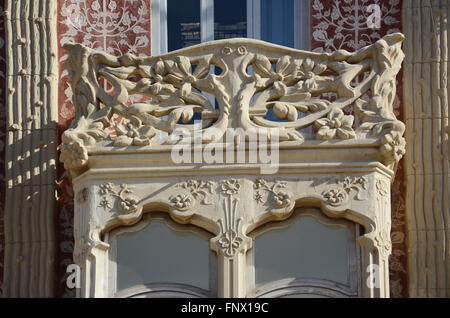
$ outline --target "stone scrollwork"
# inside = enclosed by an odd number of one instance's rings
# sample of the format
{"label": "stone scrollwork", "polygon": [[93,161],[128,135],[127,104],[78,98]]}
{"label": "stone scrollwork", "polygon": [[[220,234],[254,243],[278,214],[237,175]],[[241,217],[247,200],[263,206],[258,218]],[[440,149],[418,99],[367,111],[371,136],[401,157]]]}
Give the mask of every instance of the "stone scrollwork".
{"label": "stone scrollwork", "polygon": [[[325,141],[332,140],[339,142],[349,139],[360,141],[378,142],[385,166],[394,168],[404,153],[404,124],[397,120],[393,112],[393,105],[396,87],[396,77],[404,56],[401,47],[404,36],[398,32],[386,36],[375,43],[352,53],[342,50],[331,53],[316,53],[294,50],[251,39],[239,39],[223,40],[202,44],[164,55],[153,57],[139,57],[129,54],[117,57],[76,44],[67,44],[63,47],[69,52],[66,65],[70,78],[76,115],[71,127],[62,135],[61,160],[67,169],[76,171],[84,167],[87,163],[90,150],[96,147],[131,148],[147,147],[158,130],[171,134],[179,127],[191,132],[199,127],[192,123],[194,118],[202,118],[201,133],[213,127],[224,134],[227,128],[278,128],[280,141],[296,141],[300,144],[309,139],[320,145]],[[202,133],[203,142],[207,143],[221,137],[216,134]],[[302,128],[315,126],[318,130],[312,134],[302,132]],[[171,145],[173,136],[169,135],[161,144]],[[107,132],[112,124],[116,132],[116,137]],[[202,94],[207,93],[214,96],[215,103]],[[121,121],[112,120],[112,116],[120,117]],[[271,111],[277,120],[272,119]]]}

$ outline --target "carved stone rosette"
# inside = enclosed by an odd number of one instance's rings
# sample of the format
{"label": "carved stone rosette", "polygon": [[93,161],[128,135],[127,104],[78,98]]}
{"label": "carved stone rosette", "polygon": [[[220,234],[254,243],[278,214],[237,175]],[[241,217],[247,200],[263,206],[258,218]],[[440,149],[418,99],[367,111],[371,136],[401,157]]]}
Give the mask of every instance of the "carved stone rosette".
{"label": "carved stone rosette", "polygon": [[[385,297],[389,296],[387,258],[390,253],[390,185],[396,165],[404,152],[403,125],[393,114],[392,105],[395,94],[395,78],[404,55],[400,48],[403,38],[402,34],[390,34],[372,45],[353,53],[338,51],[330,54],[299,51],[249,39],[235,39],[206,43],[161,56],[151,57],[122,56],[118,58],[75,44],[66,45],[69,55],[67,65],[71,78],[76,116],[71,128],[64,133],[61,158],[70,173],[77,198],[75,205],[75,261],[83,267],[82,287],[79,297],[109,297],[106,271],[108,267],[109,233],[113,229],[138,223],[145,213],[166,212],[175,222],[197,226],[213,234],[209,247],[218,255],[218,296],[223,297],[246,297],[246,253],[254,245],[249,233],[267,222],[288,219],[296,207],[307,206],[319,207],[329,218],[343,218],[359,224],[363,229],[358,238],[361,249],[361,295],[367,297]],[[170,153],[178,139],[173,139],[173,132],[181,127],[195,136],[197,127],[190,122],[196,112],[202,118],[200,152],[213,140],[225,148],[221,140],[227,128],[278,128],[280,137],[278,170],[272,175],[261,175],[261,164],[221,163],[175,164]],[[364,270],[373,265],[380,266],[381,288],[365,284],[369,274]],[[155,139],[155,130],[168,131],[169,137]],[[207,132],[213,128],[222,134],[213,138]],[[202,92],[214,95],[217,107]],[[115,125],[115,134],[108,133],[105,129]],[[139,102],[131,101],[131,95],[139,95]],[[280,121],[269,120],[271,111]],[[307,133],[304,128],[312,126],[316,128]],[[115,123],[117,116],[122,117],[120,125]]]}

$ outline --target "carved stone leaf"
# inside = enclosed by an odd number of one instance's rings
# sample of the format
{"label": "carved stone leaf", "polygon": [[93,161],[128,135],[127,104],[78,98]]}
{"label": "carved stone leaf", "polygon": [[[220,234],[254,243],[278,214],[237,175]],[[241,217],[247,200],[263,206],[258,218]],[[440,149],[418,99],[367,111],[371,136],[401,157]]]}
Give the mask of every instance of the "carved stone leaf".
{"label": "carved stone leaf", "polygon": [[181,71],[186,75],[190,74],[191,66],[190,60],[186,57],[184,56],[180,56],[176,58],[178,64]]}
{"label": "carved stone leaf", "polygon": [[133,143],[133,139],[125,135],[124,135],[117,137],[117,138],[114,143],[114,146],[120,147],[124,147],[129,146]]}
{"label": "carved stone leaf", "polygon": [[207,75],[209,74],[210,68],[210,59],[208,58],[204,58],[206,59],[202,59],[195,69],[194,73],[193,74],[194,77],[199,79],[203,78]]}
{"label": "carved stone leaf", "polygon": [[258,54],[257,56],[256,54],[256,59],[254,65],[256,66],[256,70],[254,71],[259,71],[260,75],[264,76],[265,77],[271,77],[272,65],[267,57],[263,55]]}
{"label": "carved stone leaf", "polygon": [[180,119],[185,123],[189,122],[192,118],[194,113],[193,111],[193,107],[189,107],[187,106],[185,107],[181,107],[174,110],[169,114],[168,122],[170,126],[174,126]]}
{"label": "carved stone leaf", "polygon": [[286,56],[281,57],[276,64],[275,69],[277,73],[282,74],[287,69],[291,62],[291,60],[290,56],[284,55]]}
{"label": "carved stone leaf", "polygon": [[295,121],[298,117],[298,113],[296,108],[291,104],[283,103],[275,103],[273,108],[275,116],[280,119],[287,119],[291,121]]}

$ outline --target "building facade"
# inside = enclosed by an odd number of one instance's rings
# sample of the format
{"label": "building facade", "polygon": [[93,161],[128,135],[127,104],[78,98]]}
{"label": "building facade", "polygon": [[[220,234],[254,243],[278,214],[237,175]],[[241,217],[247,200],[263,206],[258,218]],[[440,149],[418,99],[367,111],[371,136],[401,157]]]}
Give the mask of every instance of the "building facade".
{"label": "building facade", "polygon": [[[144,233],[142,240],[154,241],[161,235],[183,234],[183,242],[198,246],[211,244],[212,253],[199,254],[196,262],[185,264],[193,281],[176,281],[196,288],[184,289],[170,285],[172,295],[217,296],[223,297],[260,296],[276,297],[308,292],[318,295],[340,297],[447,297],[450,291],[449,238],[447,37],[449,1],[377,0],[295,0],[287,1],[251,0],[232,1],[206,0],[177,1],[173,0],[57,0],[36,2],[3,0],[0,69],[5,79],[0,98],[3,175],[0,223],[0,279],[3,297],[75,297],[78,290],[67,285],[67,267],[73,263],[84,264],[81,297],[128,296],[158,293],[161,286],[137,290],[132,287],[154,278],[120,274],[121,260],[132,259],[137,253],[119,255],[121,250],[134,250],[140,240],[131,233]],[[294,129],[280,149],[280,171],[267,179],[246,166],[237,175],[228,165],[214,166],[210,172],[183,165],[176,179],[170,167],[160,165],[170,158],[140,151],[103,158],[110,148],[89,151],[89,170],[68,162],[71,128],[76,130],[81,115],[90,118],[78,96],[89,96],[83,90],[76,79],[78,70],[89,70],[111,82],[118,79],[139,83],[149,66],[148,78],[166,77],[168,68],[179,67],[172,75],[182,74],[174,85],[187,95],[178,96],[187,104],[207,105],[208,111],[180,111],[178,115],[164,114],[176,121],[209,120],[220,123],[222,117],[228,118],[227,127],[242,128],[231,101],[228,114],[215,89],[195,99],[187,96],[201,89],[202,60],[222,86],[230,101],[239,98],[235,80],[224,84],[220,77],[225,69],[233,75],[233,65],[252,55],[248,76],[259,76],[260,81],[275,75],[271,83],[283,91],[284,70],[282,58],[301,61],[300,69],[321,75],[320,65],[325,63],[329,72],[319,77],[339,77],[334,81],[355,92],[367,79],[378,82],[355,67],[383,78],[384,70],[374,67],[375,60],[384,56],[383,45],[391,57],[385,68],[393,72],[393,95],[382,95],[377,104],[388,103],[392,113],[390,125],[397,128],[396,118],[405,124],[406,153],[397,152],[393,161],[374,152],[365,135],[354,135],[366,145],[348,142],[330,148],[332,159],[317,155],[323,150],[312,141],[309,147],[296,145]],[[257,265],[272,266],[265,255],[277,255],[277,238],[270,233],[282,218],[285,231],[322,233],[321,223],[335,229],[312,242],[343,240],[341,247],[349,256],[342,266],[342,276],[320,277],[345,284],[336,289],[318,282],[288,282]],[[106,128],[106,135],[131,147],[145,146],[148,137],[159,154],[165,151],[155,140],[164,140],[166,133],[145,131],[145,136],[131,134],[129,130],[143,126],[142,119],[130,122],[116,114],[105,118],[117,129]],[[334,134],[352,141],[352,131],[372,115],[356,116],[355,109],[330,115],[301,135]],[[251,121],[268,128],[266,121],[297,121],[300,113],[266,99],[272,110],[261,117],[256,111],[260,98],[256,96]],[[333,105],[349,96],[348,91],[317,82],[303,85]],[[378,255],[374,257],[361,240],[372,221],[379,229],[388,224],[391,230],[374,240]],[[99,83],[94,100],[109,108],[107,97],[98,93],[105,90],[120,104],[118,86],[137,93],[137,88]],[[372,289],[365,286],[367,264],[380,265],[384,287]],[[338,184],[348,200],[346,207],[331,204],[340,194],[326,185]],[[162,56],[164,70],[158,75],[157,61],[129,56]],[[390,138],[385,144],[402,147],[400,128]],[[302,250],[315,264],[326,261],[310,251],[307,243]],[[337,247],[324,245],[322,254],[339,261],[332,253]],[[85,249],[79,238],[96,241],[94,250]],[[346,130],[335,122],[358,117]],[[268,91],[267,84],[255,84],[261,96]],[[82,233],[94,223],[103,230]],[[374,100],[377,89],[374,83],[367,98]],[[86,56],[92,57],[94,68],[84,66]],[[229,38],[260,39],[268,43],[235,40]],[[121,206],[128,212],[116,217],[114,210]],[[200,277],[198,272],[206,266],[209,277]],[[339,165],[352,163],[352,168],[336,170]],[[317,168],[310,170],[296,163],[308,163]],[[182,244],[174,236],[167,246]],[[224,38],[213,45],[196,45]],[[99,210],[97,221],[88,211]],[[296,276],[295,269],[285,268],[286,273]],[[100,63],[109,67],[97,74]],[[127,265],[144,264],[148,258]],[[150,183],[137,177],[141,172]],[[301,113],[315,112],[311,106]],[[316,52],[302,53],[287,48]],[[296,155],[285,150],[292,146]],[[132,103],[143,102],[136,96]],[[69,43],[83,43],[83,48]],[[331,175],[333,180],[319,177]]]}

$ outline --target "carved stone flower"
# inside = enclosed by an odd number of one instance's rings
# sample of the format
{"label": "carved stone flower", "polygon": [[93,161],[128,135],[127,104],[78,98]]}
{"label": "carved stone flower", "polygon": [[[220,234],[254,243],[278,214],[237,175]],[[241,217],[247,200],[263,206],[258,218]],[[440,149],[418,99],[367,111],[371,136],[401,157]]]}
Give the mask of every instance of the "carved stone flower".
{"label": "carved stone flower", "polygon": [[405,153],[405,147],[406,143],[404,138],[403,138],[401,133],[397,131],[392,131],[389,133],[384,135],[382,139],[382,145],[380,149],[383,154],[396,162],[400,160]]}
{"label": "carved stone flower", "polygon": [[219,240],[218,242],[226,255],[231,256],[235,255],[243,240],[241,239],[233,229],[229,229]]}
{"label": "carved stone flower", "polygon": [[234,195],[239,193],[241,185],[240,184],[238,180],[234,179],[230,179],[223,182],[221,188],[223,193],[227,195]]}
{"label": "carved stone flower", "polygon": [[255,195],[255,200],[259,203],[264,203],[264,198],[261,192],[259,191],[257,191]]}
{"label": "carved stone flower", "polygon": [[109,201],[105,196],[101,201],[100,200],[99,206],[106,210],[108,207],[110,210],[111,206],[111,205]]}
{"label": "carved stone flower", "polygon": [[172,206],[178,210],[184,211],[185,210],[189,209],[192,205],[194,201],[193,197],[189,194],[179,194],[175,196],[173,196],[170,200],[170,201],[172,204]]}
{"label": "carved stone flower", "polygon": [[351,115],[344,115],[343,111],[339,108],[335,108],[329,112],[326,118],[319,119],[315,121],[315,126],[320,129],[317,134],[317,139],[326,140],[334,138],[336,136],[342,139],[351,139],[356,137],[354,130],[352,128],[354,117]]}
{"label": "carved stone flower", "polygon": [[309,91],[318,89],[319,84],[323,81],[329,81],[329,77],[323,77],[319,75],[326,71],[327,67],[325,64],[317,63],[310,59],[311,58],[306,58],[303,62],[298,69],[298,73],[301,77],[301,80],[297,83],[297,87],[301,90]]}
{"label": "carved stone flower", "polygon": [[335,206],[339,205],[345,202],[346,201],[348,196],[346,191],[344,189],[334,188],[323,193],[323,195],[326,200],[330,205]]}
{"label": "carved stone flower", "polygon": [[276,206],[280,208],[283,207],[288,206],[291,202],[291,196],[290,194],[283,191],[279,191],[278,193],[274,194],[274,201]]}
{"label": "carved stone flower", "polygon": [[88,155],[87,150],[80,142],[75,141],[70,143],[63,143],[61,148],[61,152],[60,159],[64,164],[65,169],[77,168],[82,166],[86,164],[88,159]]}
{"label": "carved stone flower", "polygon": [[114,143],[114,146],[120,147],[124,147],[132,145],[137,146],[145,146],[150,144],[151,138],[155,135],[155,131],[153,127],[147,126],[143,126],[141,121],[137,116],[132,116],[129,122],[125,125],[117,124],[115,128],[118,137],[117,138]]}
{"label": "carved stone flower", "polygon": [[122,200],[119,205],[119,211],[122,213],[126,214],[131,213],[137,210],[137,205],[139,201],[137,198],[131,197],[127,197],[123,199]]}

